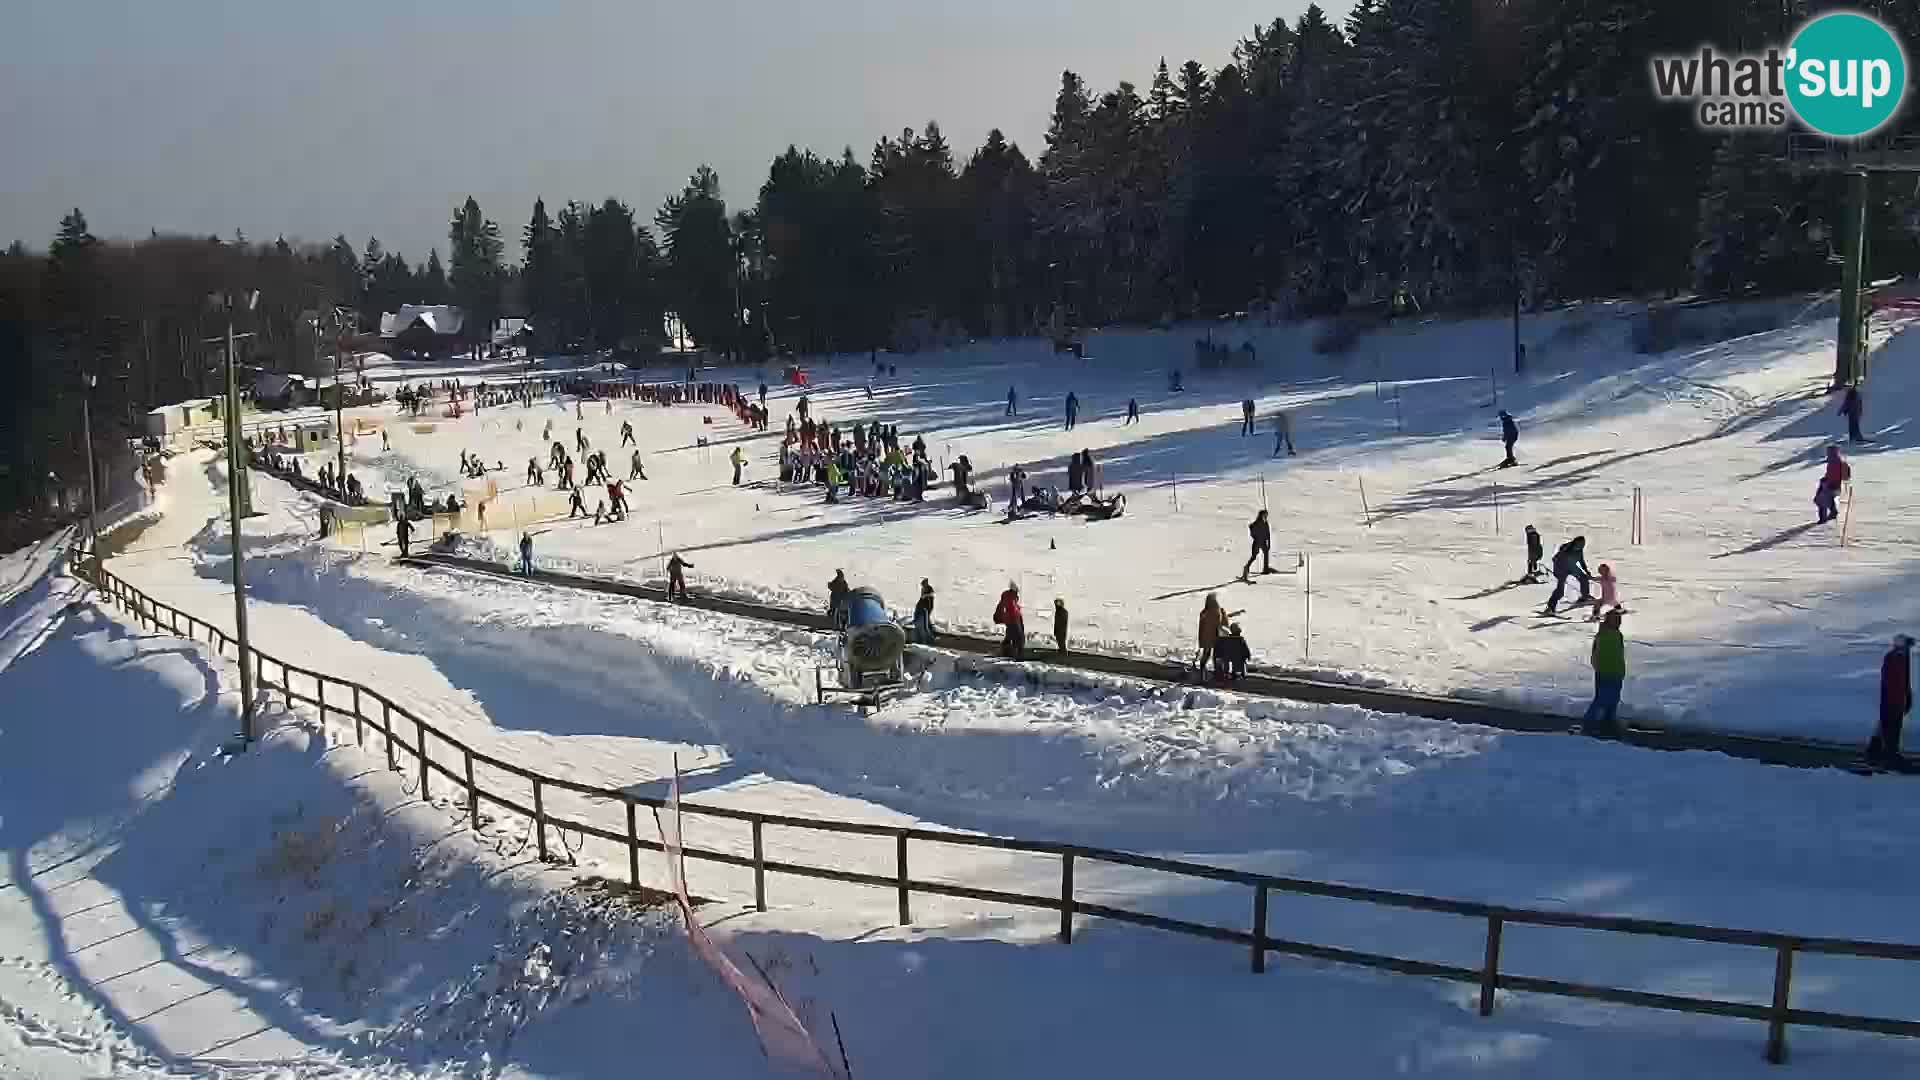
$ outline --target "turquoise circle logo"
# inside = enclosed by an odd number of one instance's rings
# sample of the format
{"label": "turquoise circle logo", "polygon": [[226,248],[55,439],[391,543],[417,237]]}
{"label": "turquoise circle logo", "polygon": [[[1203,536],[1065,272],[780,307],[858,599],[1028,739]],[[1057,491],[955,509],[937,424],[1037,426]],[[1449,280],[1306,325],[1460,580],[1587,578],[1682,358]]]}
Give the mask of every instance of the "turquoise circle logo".
{"label": "turquoise circle logo", "polygon": [[1907,64],[1900,42],[1886,27],[1872,17],[1850,12],[1836,12],[1813,19],[1800,29],[1790,44],[1787,95],[1794,112],[1809,128],[1832,137],[1851,138],[1870,134],[1891,119],[1899,109],[1907,87]]}

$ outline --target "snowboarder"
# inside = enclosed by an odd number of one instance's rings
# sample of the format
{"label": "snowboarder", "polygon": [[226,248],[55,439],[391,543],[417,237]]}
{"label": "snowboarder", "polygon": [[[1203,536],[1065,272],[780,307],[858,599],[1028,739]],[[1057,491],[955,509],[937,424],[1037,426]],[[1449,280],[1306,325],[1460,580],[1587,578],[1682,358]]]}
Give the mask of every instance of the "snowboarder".
{"label": "snowboarder", "polygon": [[1558,549],[1552,561],[1552,572],[1555,578],[1555,585],[1544,610],[1544,614],[1553,615],[1564,593],[1567,577],[1575,577],[1581,586],[1579,603],[1584,604],[1591,601],[1590,589],[1591,577],[1584,560],[1585,536],[1577,536]]}
{"label": "snowboarder", "polygon": [[402,516],[396,520],[396,537],[402,558],[409,556],[409,548],[413,527],[409,518]]}
{"label": "snowboarder", "polygon": [[1244,611],[1224,612],[1216,594],[1209,591],[1205,599],[1199,620],[1198,635],[1200,653],[1196,666],[1201,678],[1205,679],[1222,631],[1227,623]]}
{"label": "snowboarder", "polygon": [[1242,403],[1243,423],[1241,434],[1243,437],[1251,435],[1254,429],[1255,405],[1253,399],[1244,399]]}
{"label": "snowboarder", "polygon": [[1076,422],[1078,409],[1078,399],[1076,394],[1070,391],[1067,395],[1065,401],[1065,430],[1071,431],[1074,427]]}
{"label": "snowboarder", "polygon": [[1053,632],[1058,654],[1062,657],[1066,657],[1068,650],[1068,628],[1069,614],[1063,598],[1056,597],[1054,604],[1054,615]]}
{"label": "snowboarder", "polygon": [[1250,553],[1240,576],[1241,581],[1250,581],[1250,571],[1256,557],[1263,561],[1263,574],[1271,574],[1275,572],[1270,564],[1271,548],[1271,538],[1269,512],[1265,508],[1257,513],[1256,518],[1248,525],[1252,543]]}
{"label": "snowboarder", "polygon": [[1018,585],[1010,582],[1008,587],[1001,595],[992,617],[994,623],[1002,626],[1004,633],[1001,651],[1002,657],[1019,661],[1024,658],[1024,622],[1019,600]]}
{"label": "snowboarder", "polygon": [[532,577],[533,571],[533,542],[530,532],[523,532],[522,536],[519,541],[519,572],[524,576]]}
{"label": "snowboarder", "polygon": [[1288,412],[1283,409],[1276,412],[1275,417],[1275,442],[1273,452],[1274,457],[1280,456],[1283,446],[1288,456],[1295,456],[1295,450],[1290,431],[1290,418]]}
{"label": "snowboarder", "polygon": [[1817,509],[1817,524],[1823,524],[1838,517],[1837,500],[1842,487],[1850,480],[1851,473],[1850,466],[1843,460],[1838,446],[1828,446],[1826,453],[1825,468],[1817,487],[1814,501]]}
{"label": "snowboarder", "polygon": [[676,595],[682,602],[687,599],[687,588],[684,573],[685,569],[691,568],[695,565],[684,560],[676,551],[670,558],[667,564],[668,578],[668,601],[673,601]]}
{"label": "snowboarder", "polygon": [[1869,762],[1880,765],[1896,765],[1902,762],[1900,747],[1904,717],[1912,706],[1911,671],[1911,651],[1915,639],[1907,635],[1895,635],[1891,648],[1883,658],[1881,671],[1879,723],[1875,734],[1869,742],[1867,756]]}
{"label": "snowboarder", "polygon": [[1010,417],[1017,415],[1017,394],[1015,388],[1010,386],[1007,393],[1006,400],[1006,410],[1004,415]]}
{"label": "snowboarder", "polygon": [[741,474],[746,459],[742,449],[736,445],[729,456],[733,469],[732,486],[739,486],[741,482]]}
{"label": "snowboarder", "polygon": [[914,641],[920,644],[932,645],[936,642],[931,620],[935,601],[935,592],[928,579],[923,578],[920,584],[920,594],[914,610]]}
{"label": "snowboarder", "polygon": [[1127,426],[1140,421],[1140,409],[1136,398],[1129,398],[1126,420],[1124,421],[1123,426]]}
{"label": "snowboarder", "polygon": [[843,569],[837,569],[835,575],[828,585],[829,593],[828,616],[837,629],[845,629],[847,616],[847,604],[850,587]]}
{"label": "snowboarder", "polygon": [[1592,611],[1587,621],[1592,622],[1597,621],[1602,617],[1602,608],[1610,608],[1616,610],[1624,610],[1620,607],[1617,590],[1617,581],[1609,564],[1601,563],[1596,575],[1599,586],[1599,595],[1593,602]]}
{"label": "snowboarder", "polygon": [[621,446],[636,445],[633,427],[630,421],[623,421],[621,428]]}
{"label": "snowboarder", "polygon": [[1607,613],[1594,639],[1590,657],[1595,679],[1595,693],[1583,719],[1583,726],[1586,731],[1611,733],[1617,730],[1617,713],[1626,671],[1623,636],[1620,629],[1621,614],[1618,610]]}
{"label": "snowboarder", "polygon": [[1517,466],[1517,460],[1514,452],[1519,432],[1516,420],[1508,411],[1501,409],[1498,415],[1501,423],[1502,439],[1505,449],[1505,457],[1499,467],[1503,468]]}
{"label": "snowboarder", "polygon": [[1846,417],[1848,424],[1848,442],[1857,444],[1869,441],[1863,434],[1860,426],[1863,413],[1863,402],[1858,383],[1848,386],[1840,410],[1840,415]]}
{"label": "snowboarder", "polygon": [[630,463],[630,473],[629,480],[646,480],[640,451],[636,448],[633,452]]}
{"label": "snowboarder", "polygon": [[1534,525],[1528,524],[1525,528],[1525,537],[1527,561],[1526,571],[1522,578],[1522,582],[1533,583],[1541,580],[1539,565],[1544,553],[1542,540]]}

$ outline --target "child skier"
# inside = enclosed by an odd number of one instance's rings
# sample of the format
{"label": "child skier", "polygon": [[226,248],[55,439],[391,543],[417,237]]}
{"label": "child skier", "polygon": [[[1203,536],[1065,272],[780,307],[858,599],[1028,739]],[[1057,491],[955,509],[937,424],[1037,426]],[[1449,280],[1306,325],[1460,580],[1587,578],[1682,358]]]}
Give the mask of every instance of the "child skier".
{"label": "child skier", "polygon": [[1617,611],[1622,610],[1619,603],[1617,591],[1617,581],[1609,564],[1602,563],[1598,568],[1596,578],[1599,585],[1599,596],[1594,600],[1591,613],[1587,621],[1592,622],[1600,620],[1603,608],[1610,608]]}
{"label": "child skier", "polygon": [[1544,553],[1542,540],[1534,525],[1528,524],[1525,528],[1525,537],[1527,561],[1526,571],[1521,580],[1527,583],[1535,583],[1542,580],[1539,565]]}

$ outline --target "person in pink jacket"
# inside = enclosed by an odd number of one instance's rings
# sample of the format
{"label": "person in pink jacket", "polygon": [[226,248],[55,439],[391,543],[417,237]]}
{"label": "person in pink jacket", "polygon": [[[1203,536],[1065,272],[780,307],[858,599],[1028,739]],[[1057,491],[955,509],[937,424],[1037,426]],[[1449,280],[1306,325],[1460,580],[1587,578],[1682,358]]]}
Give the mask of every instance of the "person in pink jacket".
{"label": "person in pink jacket", "polygon": [[1597,621],[1601,618],[1603,609],[1608,608],[1622,610],[1619,603],[1617,589],[1617,579],[1614,575],[1609,564],[1602,563],[1598,569],[1596,577],[1599,588],[1599,594],[1594,600],[1591,614],[1587,621],[1592,622]]}

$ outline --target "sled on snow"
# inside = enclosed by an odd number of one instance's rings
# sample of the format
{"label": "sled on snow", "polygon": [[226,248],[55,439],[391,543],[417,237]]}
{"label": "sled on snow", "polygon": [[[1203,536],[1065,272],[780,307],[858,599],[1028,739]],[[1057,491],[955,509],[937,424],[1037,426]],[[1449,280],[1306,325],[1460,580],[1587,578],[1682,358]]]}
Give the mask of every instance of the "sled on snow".
{"label": "sled on snow", "polygon": [[[849,591],[839,633],[837,664],[833,667],[816,667],[816,697],[819,704],[835,701],[851,701],[863,711],[882,706],[889,697],[909,690],[904,664],[907,633],[887,616],[883,600],[877,590],[863,587]],[[830,671],[835,682],[827,682]]]}

